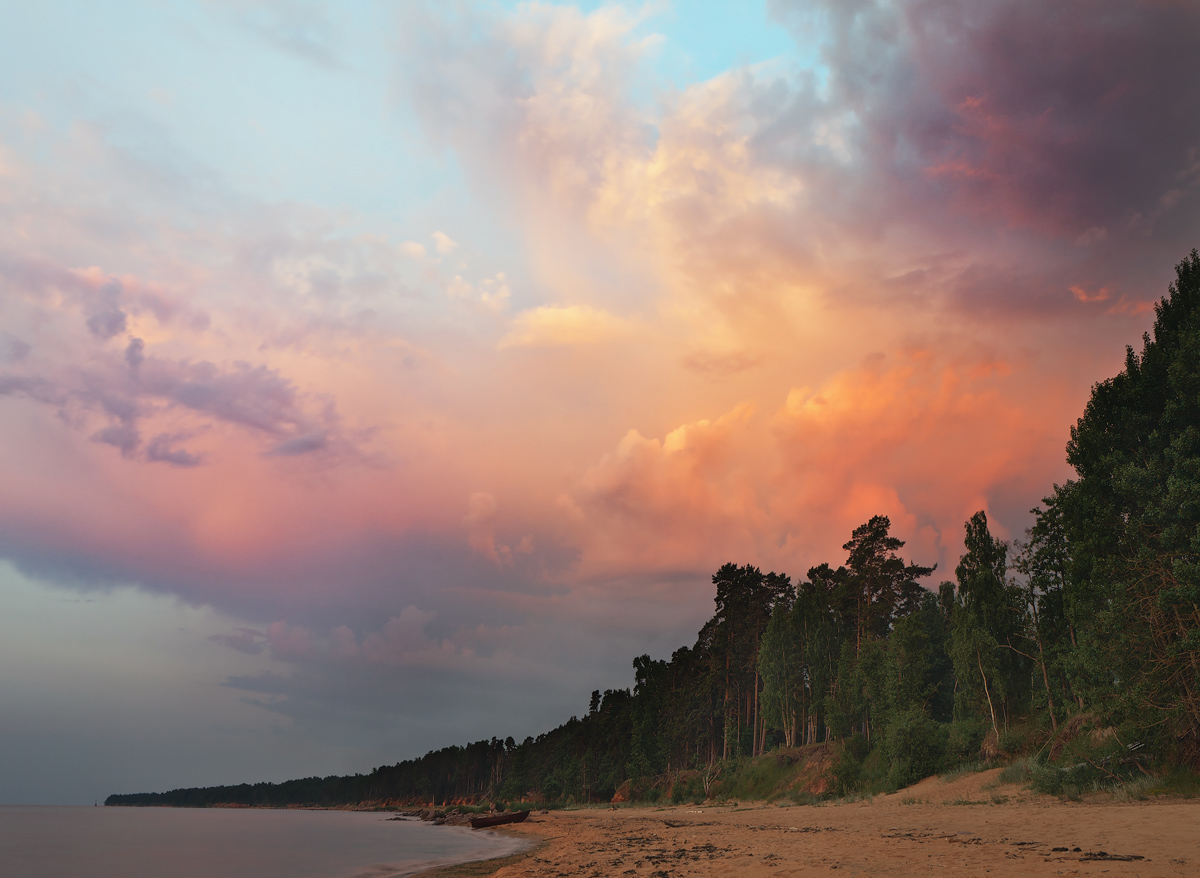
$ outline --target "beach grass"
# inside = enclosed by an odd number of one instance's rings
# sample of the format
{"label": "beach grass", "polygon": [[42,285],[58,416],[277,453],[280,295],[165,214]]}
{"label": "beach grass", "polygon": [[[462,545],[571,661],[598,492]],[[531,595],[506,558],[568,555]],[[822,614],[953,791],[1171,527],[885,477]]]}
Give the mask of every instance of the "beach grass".
{"label": "beach grass", "polygon": [[970,774],[974,774],[979,773],[993,767],[991,763],[982,760],[978,760],[958,765],[954,768],[942,773],[938,775],[940,780],[944,783],[949,783]]}

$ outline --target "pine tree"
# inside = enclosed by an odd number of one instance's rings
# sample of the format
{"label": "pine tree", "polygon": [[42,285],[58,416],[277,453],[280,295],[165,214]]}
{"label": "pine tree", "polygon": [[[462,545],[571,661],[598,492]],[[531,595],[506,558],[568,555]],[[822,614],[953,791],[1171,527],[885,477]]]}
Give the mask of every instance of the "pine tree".
{"label": "pine tree", "polygon": [[1077,635],[1076,676],[1090,705],[1114,721],[1129,720],[1147,729],[1169,727],[1186,759],[1200,766],[1200,257],[1195,250],[1176,267],[1176,280],[1156,306],[1153,336],[1144,335],[1141,355],[1127,347],[1125,367],[1116,377],[1095,385],[1084,413],[1071,432],[1067,458],[1079,477],[1062,493],[1064,526],[1072,555],[1064,602]]}

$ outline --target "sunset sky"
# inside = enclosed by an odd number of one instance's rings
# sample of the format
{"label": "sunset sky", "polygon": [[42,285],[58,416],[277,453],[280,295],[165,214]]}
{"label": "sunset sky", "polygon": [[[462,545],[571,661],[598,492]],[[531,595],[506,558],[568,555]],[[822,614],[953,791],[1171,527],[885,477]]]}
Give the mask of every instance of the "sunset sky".
{"label": "sunset sky", "polygon": [[88,802],[108,794],[360,771],[480,737],[534,735],[586,710],[591,689],[631,686],[634,655],[670,656],[712,613],[711,573],[726,560],[802,576],[813,564],[840,563],[852,528],[887,513],[908,557],[952,579],[967,516],[984,508],[1000,537],[1020,537],[1041,497],[1070,475],[1063,449],[1094,383],[1117,373],[1200,230],[1200,6],[1192,0],[840,0],[615,4],[147,0],[112,3],[0,0],[0,803]]}

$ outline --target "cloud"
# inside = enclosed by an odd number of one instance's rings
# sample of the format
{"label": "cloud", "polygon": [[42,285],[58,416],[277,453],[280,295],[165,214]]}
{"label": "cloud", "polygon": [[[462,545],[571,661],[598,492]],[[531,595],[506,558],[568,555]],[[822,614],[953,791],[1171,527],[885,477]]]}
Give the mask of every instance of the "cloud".
{"label": "cloud", "polygon": [[98,431],[91,437],[93,441],[112,446],[120,450],[124,457],[133,457],[141,442],[139,431],[132,423],[121,423],[108,426]]}
{"label": "cloud", "polygon": [[324,68],[337,69],[347,66],[342,57],[342,29],[325,4],[311,0],[255,0],[249,3],[231,3],[226,0],[208,0],[209,5],[222,11],[227,16],[274,48]]}
{"label": "cloud", "polygon": [[467,512],[463,519],[468,535],[468,545],[476,552],[496,563],[511,563],[511,550],[506,546],[497,546],[494,531],[497,514],[497,504],[494,496],[484,492],[473,492],[468,499]]}
{"label": "cloud", "polygon": [[119,281],[112,280],[102,286],[95,292],[86,324],[90,332],[99,339],[107,340],[125,332],[127,324],[127,314],[116,305],[122,291]]}
{"label": "cloud", "polygon": [[[868,358],[861,366],[834,375],[817,389],[796,386],[777,409],[761,417],[746,403],[715,419],[684,424],[656,440],[632,430],[582,476],[576,488],[559,498],[559,509],[583,547],[580,575],[614,577],[646,570],[707,569],[738,557],[796,574],[821,561],[838,562],[837,549],[853,529],[875,514],[890,514],[901,537],[916,541],[924,563],[950,563],[959,549],[961,522],[977,508],[1006,504],[1024,491],[1031,496],[1061,476],[1062,425],[1056,422],[1056,409],[1035,407],[1014,387],[1012,366],[1001,359],[976,355],[945,356],[921,348]],[[1016,387],[1032,376],[1017,374]]]}
{"label": "cloud", "polygon": [[[612,7],[587,15],[573,9],[525,6],[507,15],[460,9],[461,20],[419,15],[411,31],[424,37],[406,53],[404,81],[432,137],[452,144],[483,188],[497,187],[518,206],[550,286],[584,283],[626,261],[649,266],[675,310],[693,332],[725,331],[733,353],[794,336],[813,299],[886,308],[947,305],[992,321],[1066,310],[1068,285],[1109,286],[1115,298],[1144,299],[1142,266],[1168,263],[1191,246],[1185,231],[1200,214],[1200,178],[1195,170],[1200,124],[1187,115],[1191,35],[1200,33],[1198,15],[1176,4],[1081,3],[1046,13],[1040,4],[1011,0],[987,6],[945,0],[933,3],[868,3],[855,6],[778,2],[771,7],[807,46],[816,41],[822,53],[819,70],[779,63],[748,66],[664,96],[661,114],[649,118],[629,96],[631,71],[642,70],[651,45],[635,32],[642,19]],[[1173,224],[1150,246],[1140,225],[1173,210]],[[1012,281],[983,297],[969,280],[986,272]],[[604,310],[605,302],[588,296],[577,304]],[[900,275],[911,279],[903,291],[887,281]]]}
{"label": "cloud", "polygon": [[235,633],[211,635],[208,639],[247,655],[257,655],[262,653],[264,645],[267,640],[267,635],[256,629],[240,627],[235,629]]}
{"label": "cloud", "polygon": [[273,456],[288,457],[307,454],[326,449],[328,445],[328,434],[322,430],[299,436],[281,442],[266,452],[266,456]]}
{"label": "cloud", "polygon": [[494,277],[483,279],[477,287],[456,274],[446,287],[447,296],[453,299],[470,303],[485,312],[497,313],[502,311],[507,307],[512,290],[504,272],[498,272]]}
{"label": "cloud", "polygon": [[[0,553],[41,576],[94,590],[125,582],[237,615],[208,650],[225,662],[263,659],[228,674],[231,689],[298,727],[362,721],[387,730],[423,726],[430,747],[508,722],[560,721],[573,693],[628,683],[628,655],[677,648],[712,611],[708,575],[726,560],[799,574],[818,561],[835,562],[852,527],[886,512],[916,561],[954,566],[964,517],[983,507],[1006,536],[1018,532],[1047,486],[1066,475],[1062,447],[1093,383],[1115,372],[1200,224],[1194,10],[1184,4],[868,2],[772,5],[804,50],[693,82],[665,83],[653,9],[402,3],[394,85],[405,131],[414,111],[447,176],[434,201],[390,212],[342,201],[343,187],[244,188],[247,171],[274,182],[278,168],[213,169],[202,141],[141,134],[116,112],[27,135],[0,113],[5,222],[0,224],[0,473]],[[341,21],[321,8],[254,6],[243,25],[290,54],[344,59]],[[368,79],[388,64],[377,58],[357,72]]]}
{"label": "cloud", "polygon": [[330,631],[330,655],[337,659],[351,660],[357,658],[361,653],[357,638],[352,629],[345,625],[341,625]]}
{"label": "cloud", "polygon": [[148,461],[166,463],[179,467],[194,467],[202,465],[204,461],[202,456],[174,446],[176,442],[186,439],[189,435],[171,435],[163,433],[153,437],[148,444],[146,450],[146,456]]}
{"label": "cloud", "polygon": [[[337,417],[327,405],[312,415],[305,408],[305,401],[293,383],[272,369],[239,361],[227,369],[210,362],[194,363],[141,355],[137,345],[131,344],[123,359],[129,363],[131,350],[138,365],[134,381],[106,370],[84,373],[82,385],[68,391],[69,396],[84,406],[98,408],[121,422],[98,431],[93,439],[120,448],[126,456],[132,456],[139,444],[137,424],[148,418],[155,421],[163,412],[184,411],[196,417],[195,427],[216,423],[231,424],[276,440],[264,453],[268,456],[290,457],[327,449]],[[189,466],[200,463],[198,455],[167,451],[169,441],[157,436],[149,459]]]}
{"label": "cloud", "polygon": [[65,397],[61,390],[52,382],[39,376],[30,376],[6,374],[0,374],[0,396],[9,396],[22,395],[39,402],[57,406],[63,404]]}
{"label": "cloud", "polygon": [[754,555],[754,533],[764,526],[766,509],[758,502],[761,479],[755,476],[759,449],[755,448],[754,407],[745,404],[711,422],[706,419],[677,427],[660,440],[644,437],[636,430],[629,430],[614,449],[586,471],[577,489],[559,500],[561,508],[573,519],[586,547],[582,563],[589,572],[618,570],[687,568],[705,563],[694,555],[700,545],[706,557],[723,553],[744,557]]}
{"label": "cloud", "polygon": [[127,347],[124,356],[126,362],[135,373],[145,358],[144,354],[145,344],[143,340],[139,338],[132,338]]}
{"label": "cloud", "polygon": [[269,626],[266,633],[266,640],[274,657],[290,661],[302,660],[312,656],[314,649],[311,632],[303,626],[292,626],[284,621],[276,621]]}
{"label": "cloud", "polygon": [[571,346],[601,343],[629,335],[632,329],[628,322],[610,313],[584,305],[542,306],[519,313],[514,317],[512,330],[499,342],[499,349],[526,347]]}
{"label": "cloud", "polygon": [[437,646],[425,635],[425,627],[435,618],[436,614],[424,611],[414,606],[404,608],[398,616],[394,616],[387,621],[380,632],[369,634],[362,641],[362,655],[366,661],[373,664],[396,665],[410,664],[417,657],[433,651]]}
{"label": "cloud", "polygon": [[12,364],[17,363],[25,359],[32,349],[31,345],[7,332],[0,331],[0,364]]}

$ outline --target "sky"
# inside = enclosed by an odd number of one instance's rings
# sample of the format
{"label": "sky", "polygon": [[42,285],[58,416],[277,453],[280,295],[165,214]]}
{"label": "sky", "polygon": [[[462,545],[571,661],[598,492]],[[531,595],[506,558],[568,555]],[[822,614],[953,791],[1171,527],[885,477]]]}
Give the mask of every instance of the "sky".
{"label": "sky", "polygon": [[952,578],[967,517],[982,508],[1001,538],[1021,538],[1035,504],[1070,475],[1063,449],[1094,385],[1119,371],[1200,230],[1200,6],[1189,0],[778,0],[747,2],[550,3],[149,0],[108,3],[0,0],[0,803],[86,803],[117,793],[357,772],[481,738],[536,735],[586,710],[590,690],[631,686],[634,655],[670,656],[712,613],[711,573],[728,560],[802,577],[812,565],[842,562],[849,533],[876,513],[889,516],[905,557]]}

